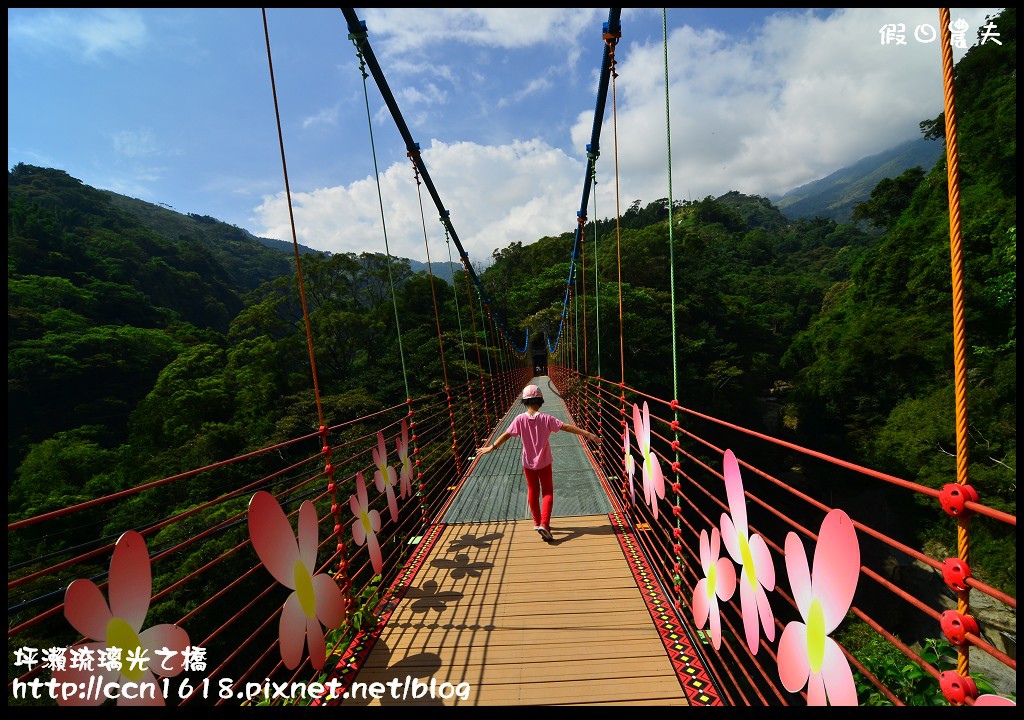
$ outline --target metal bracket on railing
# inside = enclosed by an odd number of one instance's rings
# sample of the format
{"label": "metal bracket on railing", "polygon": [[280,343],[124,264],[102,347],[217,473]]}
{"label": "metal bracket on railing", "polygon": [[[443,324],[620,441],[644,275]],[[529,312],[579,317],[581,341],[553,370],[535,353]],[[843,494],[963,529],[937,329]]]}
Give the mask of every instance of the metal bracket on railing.
{"label": "metal bracket on railing", "polygon": [[954,705],[963,705],[967,696],[974,698],[978,696],[978,691],[975,681],[969,677],[964,677],[953,671],[945,671],[940,673],[939,681],[942,692],[947,701]]}
{"label": "metal bracket on railing", "polygon": [[958,558],[949,558],[944,561],[942,571],[943,578],[946,584],[952,589],[959,592],[963,592],[967,591],[966,579],[972,576],[968,564]]}
{"label": "metal bracket on railing", "polygon": [[978,635],[979,629],[977,621],[972,615],[965,615],[953,610],[947,610],[941,614],[940,623],[941,627],[946,638],[955,646],[962,646],[965,642],[967,633]]}
{"label": "metal bracket on railing", "polygon": [[977,491],[971,485],[962,485],[955,483],[947,483],[943,488],[939,496],[940,503],[944,511],[948,514],[955,517],[966,517],[973,512],[965,507],[966,502],[977,502],[979,498]]}

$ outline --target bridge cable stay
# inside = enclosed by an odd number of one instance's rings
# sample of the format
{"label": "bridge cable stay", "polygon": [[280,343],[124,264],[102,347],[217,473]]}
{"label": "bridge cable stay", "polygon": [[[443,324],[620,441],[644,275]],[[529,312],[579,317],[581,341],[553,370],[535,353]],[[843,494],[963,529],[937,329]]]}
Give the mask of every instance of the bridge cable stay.
{"label": "bridge cable stay", "polygon": [[[397,301],[392,270],[392,258],[389,247],[385,212],[383,207],[382,192],[374,138],[372,116],[369,106],[366,65],[358,38],[350,33],[349,37],[356,49],[364,96],[364,105],[366,113],[369,141],[380,211],[387,270],[395,323],[398,351],[405,390],[406,414],[402,430],[403,442],[409,442],[408,450],[414,458],[410,472],[410,479],[421,515],[425,515],[426,511],[423,500],[424,489],[418,453],[418,441],[414,407],[408,380]],[[411,438],[405,441],[406,432],[411,433]]]}
{"label": "bridge cable stay", "polygon": [[616,81],[618,75],[615,68],[616,64],[614,50],[620,36],[618,29],[609,27],[604,36],[608,49],[612,95],[613,145],[613,164],[615,177],[616,235],[616,242],[619,331],[620,380],[619,384],[620,394],[620,414],[625,424],[625,370],[624,353],[622,279],[621,244],[621,218],[618,152]]}
{"label": "bridge cable stay", "polygon": [[[480,383],[482,408],[485,427],[491,428],[487,389],[483,368],[483,361],[480,350],[480,345],[476,319],[475,301],[470,281],[469,274],[464,272],[463,276],[466,284],[467,307],[469,312],[472,326],[472,335],[476,352]],[[445,239],[448,250],[449,260],[449,271],[453,284],[453,295],[455,299],[459,319],[460,339],[463,333],[462,326],[460,305],[458,299],[458,290],[455,286],[455,274],[451,251],[451,239],[445,226]],[[465,350],[465,343],[463,339],[462,347],[464,363],[466,367],[467,386],[472,404],[472,389],[469,377],[469,362]],[[474,443],[479,444],[476,425],[474,421]]]}
{"label": "bridge cable stay", "polygon": [[445,241],[448,254],[448,267],[449,275],[452,279],[453,294],[459,331],[460,348],[463,360],[463,366],[471,416],[471,426],[474,436],[474,447],[479,446],[480,442],[476,417],[476,403],[473,394],[473,387],[469,373],[469,363],[466,351],[466,345],[462,323],[461,308],[458,298],[459,293],[455,285],[454,263],[452,258],[450,237],[445,227]]}
{"label": "bridge cable stay", "polygon": [[608,20],[604,25],[602,34],[605,44],[603,50],[601,67],[590,142],[586,146],[587,158],[580,209],[577,214],[577,225],[573,249],[571,254],[569,275],[566,281],[566,296],[563,300],[563,313],[554,344],[548,343],[548,349],[551,354],[557,351],[565,317],[565,307],[568,302],[568,289],[572,282],[575,274],[575,263],[580,254],[587,211],[596,161],[600,155],[600,138],[607,101],[609,79],[614,63],[614,44],[608,44],[609,37],[618,38],[621,33],[620,20],[621,8],[610,8]]}
{"label": "bridge cable stay", "polygon": [[[417,197],[424,242],[432,300],[434,309],[435,319],[444,386],[452,438],[452,449],[456,464],[458,477],[462,475],[462,464],[461,455],[458,450],[458,434],[452,402],[451,390],[444,350],[444,343],[442,334],[441,325],[429,248],[428,236],[423,206],[422,194],[420,190],[421,184],[417,163],[413,159],[413,170],[417,191]],[[419,145],[415,150],[409,152],[408,156],[412,159],[419,155]]]}
{"label": "bridge cable stay", "polygon": [[[360,54],[376,83],[384,101],[390,111],[397,128],[405,143],[407,152],[414,163],[439,213],[439,217],[459,250],[465,269],[475,284],[482,287],[480,280],[468,259],[468,255],[451,221],[450,214],[442,202],[419,150],[419,145],[414,141],[407,125],[373,52],[369,42],[365,23],[359,19],[353,8],[340,8],[347,22],[350,38],[357,46]],[[529,345],[529,330],[527,329],[523,350],[517,347],[498,310],[493,310],[493,316],[500,331],[499,336],[504,338],[519,354],[525,356]]]}
{"label": "bridge cable stay", "polygon": [[[325,419],[319,385],[308,305],[306,300],[301,258],[297,238],[293,206],[287,169],[287,163],[273,63],[266,9],[261,8],[271,86],[289,217],[289,221],[296,264],[297,278],[309,357],[323,458],[325,463],[324,470],[330,488],[335,529],[342,526],[337,495],[337,484],[334,477],[334,467],[331,461],[331,449],[328,436],[329,429]],[[346,616],[354,609],[355,600],[352,595],[351,579],[347,573],[346,547],[343,534],[336,530],[337,542],[338,569],[335,576],[341,588]]]}
{"label": "bridge cable stay", "polygon": [[673,548],[677,568],[673,575],[674,589],[682,597],[682,580],[680,568],[683,564],[682,549],[678,541],[682,534],[680,483],[675,472],[681,462],[678,400],[679,396],[678,341],[676,315],[674,240],[674,208],[672,184],[671,114],[668,51],[667,12],[663,7],[662,17],[665,100],[668,210],[668,230],[671,319],[673,399],[672,405],[673,419],[672,423],[673,437],[672,447],[674,452],[672,486],[675,503],[675,523]]}
{"label": "bridge cable stay", "polygon": [[[966,353],[964,313],[962,241],[960,218],[959,162],[958,158],[957,127],[954,91],[954,74],[950,36],[950,8],[939,8],[940,19],[946,149],[947,161],[947,189],[949,205],[950,243],[952,283],[955,405],[956,425],[956,484],[975,500],[978,494],[968,485],[968,433],[966,399]],[[969,512],[957,515],[958,560],[968,568],[968,528]],[[969,656],[966,645],[958,645],[958,674],[964,678],[969,677]],[[965,617],[969,612],[969,588],[957,589],[957,611]]]}
{"label": "bridge cable stay", "polygon": [[[595,303],[595,325],[596,377],[599,381],[602,375],[601,362],[600,284],[599,269],[599,227],[597,221],[598,216],[597,203],[597,194],[595,190],[594,197],[594,219],[593,223],[594,243],[594,281]],[[598,183],[596,167],[592,165],[597,155],[593,155],[591,162],[592,181],[595,187]],[[588,155],[591,154],[588,148]]]}
{"label": "bridge cable stay", "polygon": [[[474,310],[474,324],[476,316],[476,305],[479,304],[479,308],[481,320],[481,330],[483,334],[484,343],[488,350],[483,356],[486,360],[487,376],[491,386],[491,394],[494,400],[495,422],[499,411],[498,401],[500,397],[494,388],[495,376],[492,364],[493,360],[488,339],[490,331],[490,320],[483,303],[478,287],[471,285],[469,274],[465,273],[467,288],[467,293],[470,299],[470,303]],[[485,409],[487,406],[487,387],[481,375],[481,384],[484,389],[485,399]],[[480,357],[479,343],[477,343],[478,361]],[[481,370],[485,366],[480,362]],[[488,418],[488,427],[492,426]]]}

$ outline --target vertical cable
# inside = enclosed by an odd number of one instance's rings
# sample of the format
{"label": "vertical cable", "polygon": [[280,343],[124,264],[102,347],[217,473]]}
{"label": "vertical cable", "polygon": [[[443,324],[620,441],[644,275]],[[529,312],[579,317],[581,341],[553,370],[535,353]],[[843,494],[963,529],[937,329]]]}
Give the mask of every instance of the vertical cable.
{"label": "vertical cable", "polygon": [[668,229],[670,276],[671,320],[673,386],[672,408],[673,412],[673,440],[674,460],[671,486],[676,507],[673,549],[675,554],[675,562],[673,570],[673,583],[676,594],[676,606],[682,610],[682,570],[685,566],[681,545],[682,533],[680,483],[678,478],[681,458],[679,439],[679,383],[677,351],[678,346],[676,316],[676,310],[674,248],[674,211],[672,182],[671,122],[666,8],[662,8],[666,128],[668,184]]}
{"label": "vertical cable", "polygon": [[295,226],[294,215],[283,136],[266,12],[263,7],[262,14],[268,63],[275,113],[291,233],[296,264],[298,286],[305,329],[318,421],[318,430],[321,442],[321,452],[325,462],[324,471],[328,481],[328,490],[332,498],[333,532],[337,539],[338,569],[334,576],[341,589],[347,619],[355,603],[351,593],[351,581],[348,575],[347,550],[342,531],[343,524],[338,511],[337,490],[331,458],[332,451],[328,437],[328,428],[322,406],[308,306],[306,299],[301,259]]}
{"label": "vertical cable", "polygon": [[[962,486],[968,483],[968,434],[966,400],[966,365],[963,287],[963,268],[959,201],[957,127],[954,91],[954,73],[950,40],[950,13],[948,8],[940,8],[940,27],[943,75],[945,128],[947,163],[947,185],[949,210],[953,316],[957,465],[957,483]],[[962,515],[957,518],[958,558],[968,567],[968,517]],[[969,672],[969,655],[963,646],[958,646],[958,672],[965,678]],[[962,616],[969,613],[969,591],[958,591],[958,611]]]}

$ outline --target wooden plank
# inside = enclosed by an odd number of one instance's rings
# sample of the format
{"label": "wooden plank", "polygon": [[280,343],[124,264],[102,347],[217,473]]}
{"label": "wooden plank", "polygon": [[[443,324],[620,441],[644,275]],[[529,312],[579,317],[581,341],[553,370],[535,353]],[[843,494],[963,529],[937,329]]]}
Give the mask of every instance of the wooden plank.
{"label": "wooden plank", "polygon": [[[606,515],[568,517],[561,520],[561,542],[545,543],[539,539],[529,520],[505,520],[447,526],[353,681],[346,705],[474,705],[623,704],[688,705],[685,694]],[[360,696],[372,682],[387,691],[376,698]],[[415,678],[422,697],[408,697],[408,684]],[[391,685],[407,691],[405,699],[392,697]]]}

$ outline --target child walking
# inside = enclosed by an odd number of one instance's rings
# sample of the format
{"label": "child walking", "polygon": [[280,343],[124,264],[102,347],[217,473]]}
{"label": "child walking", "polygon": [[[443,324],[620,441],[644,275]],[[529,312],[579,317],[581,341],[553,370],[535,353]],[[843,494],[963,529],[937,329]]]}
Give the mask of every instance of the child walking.
{"label": "child walking", "polygon": [[550,522],[553,505],[552,453],[549,442],[550,434],[562,430],[596,441],[598,437],[594,434],[540,411],[544,401],[541,389],[536,385],[525,386],[522,395],[522,402],[527,409],[515,418],[506,431],[501,434],[493,444],[478,448],[478,454],[486,454],[499,447],[513,436],[521,437],[523,447],[522,452],[523,471],[527,482],[527,499],[535,524],[535,529],[545,541],[552,541]]}

